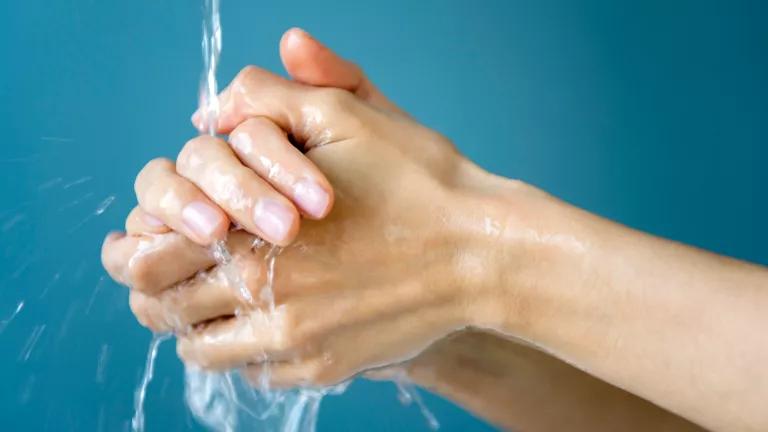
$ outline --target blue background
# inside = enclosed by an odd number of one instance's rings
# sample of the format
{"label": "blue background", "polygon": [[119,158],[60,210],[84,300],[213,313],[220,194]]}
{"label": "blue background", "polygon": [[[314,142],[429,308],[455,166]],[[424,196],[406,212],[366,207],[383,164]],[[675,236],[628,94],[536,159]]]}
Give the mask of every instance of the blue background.
{"label": "blue background", "polygon": [[[421,121],[451,137],[464,153],[491,171],[531,182],[580,206],[635,227],[743,259],[768,264],[768,209],[764,197],[768,135],[768,3],[760,1],[449,1],[303,1],[223,0],[224,50],[219,79],[225,83],[246,63],[281,71],[276,47],[283,30],[300,25],[361,65],[386,93]],[[93,0],[8,0],[1,2],[0,134],[0,322],[24,300],[22,311],[0,332],[0,430],[123,430],[132,414],[133,391],[142,369],[149,333],[132,321],[125,291],[104,278],[97,256],[104,233],[119,226],[134,203],[132,180],[145,161],[160,155],[172,157],[194,132],[187,120],[194,108],[200,70],[201,2],[190,0],[97,1]],[[400,407],[392,385],[358,382],[343,396],[327,399],[322,407],[319,430],[427,430],[417,409]],[[156,379],[151,386],[147,406],[149,431],[197,429],[183,405],[181,368],[169,343],[161,350]],[[491,427],[435,396],[426,400],[447,431],[487,430]],[[100,216],[93,213],[109,195],[117,198]]]}

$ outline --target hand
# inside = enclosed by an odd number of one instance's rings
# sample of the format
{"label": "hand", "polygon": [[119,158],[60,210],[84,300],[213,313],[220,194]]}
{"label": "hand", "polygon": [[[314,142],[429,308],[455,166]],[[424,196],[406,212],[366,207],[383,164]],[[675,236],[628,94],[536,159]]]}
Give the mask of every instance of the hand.
{"label": "hand", "polygon": [[[339,89],[317,89],[291,83],[256,68],[246,68],[223,94],[219,132],[229,133],[236,155],[245,162],[261,158],[261,141],[275,138],[273,124],[293,135],[334,186],[338,203],[323,223],[306,222],[294,245],[285,249],[277,261],[275,292],[276,316],[267,324],[252,314],[218,267],[190,280],[194,274],[215,264],[205,248],[195,246],[176,233],[149,238],[141,232],[154,232],[141,222],[149,212],[174,227],[172,218],[163,218],[162,196],[175,191],[175,185],[161,189],[162,193],[143,193],[147,168],[141,173],[136,185],[141,207],[128,219],[128,237],[110,237],[104,247],[105,265],[116,278],[132,285],[131,306],[143,323],[157,330],[186,331],[179,339],[179,353],[185,360],[210,368],[228,368],[247,365],[251,376],[259,375],[261,359],[269,358],[273,385],[294,385],[298,383],[326,384],[340,381],[362,370],[412,358],[437,338],[470,324],[467,314],[476,294],[468,290],[482,274],[483,257],[468,248],[478,231],[493,236],[494,222],[481,217],[490,201],[477,196],[479,191],[499,183],[513,186],[513,196],[540,195],[528,187],[488,176],[458,154],[445,138],[411,121],[376,91],[356,67],[330,68],[334,76],[348,78],[348,89],[365,97],[365,101]],[[249,179],[223,141],[201,136],[186,145],[177,162],[176,184],[197,185],[237,221],[236,206],[211,186],[232,170]],[[266,276],[263,248],[252,249],[253,237],[241,232],[230,235],[229,243],[243,279],[254,298],[258,298]],[[281,50],[287,67],[298,81],[321,85],[325,68],[301,67],[301,56],[290,56],[292,44],[325,49],[295,30],[282,39]],[[260,234],[244,221],[240,223],[246,230]],[[257,121],[261,129],[248,128]]]}
{"label": "hand", "polygon": [[[200,189],[185,189],[189,183],[177,182],[179,189],[205,194],[244,229],[278,244],[288,244],[299,226],[295,216],[282,236],[269,236],[259,224],[248,224],[250,214],[272,215],[274,207],[261,204],[265,198],[308,212],[292,194],[279,182],[241,202],[254,177],[238,160],[259,170],[254,157],[275,147],[255,139],[277,140],[279,130],[287,132],[306,154],[302,162],[313,161],[334,188],[337,204],[324,221],[304,221],[300,235],[278,260],[274,297],[276,310],[269,322],[230,287],[207,250],[178,233],[168,231],[167,225],[203,244],[224,235],[226,224],[202,236],[185,226],[183,211],[173,187],[165,194],[138,194],[141,207],[129,219],[128,235],[110,235],[104,244],[103,259],[112,276],[132,286],[131,305],[142,322],[154,328],[172,328],[179,332],[179,352],[186,361],[213,368],[244,367],[254,377],[268,361],[274,385],[330,384],[361,371],[412,357],[432,341],[465,326],[480,327],[525,340],[598,377],[714,430],[765,430],[768,421],[760,404],[768,390],[762,372],[767,352],[758,329],[765,325],[766,269],[709,254],[627,229],[562,203],[525,184],[489,175],[458,155],[447,140],[387,106],[338,89],[318,89],[287,81],[253,67],[245,69],[222,96],[224,108],[218,132],[228,133],[239,158],[233,157],[225,142],[208,137],[192,140],[176,163],[180,175]],[[253,247],[255,237],[239,231],[229,236],[235,265],[251,296],[258,300],[266,273],[263,260],[266,247]],[[271,215],[272,226],[287,227],[283,218]],[[216,194],[221,183],[238,186],[223,189],[236,194]]]}

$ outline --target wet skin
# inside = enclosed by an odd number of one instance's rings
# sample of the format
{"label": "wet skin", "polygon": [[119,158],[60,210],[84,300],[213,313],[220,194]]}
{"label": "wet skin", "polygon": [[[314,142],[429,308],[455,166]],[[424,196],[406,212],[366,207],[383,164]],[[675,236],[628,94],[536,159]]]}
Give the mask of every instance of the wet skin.
{"label": "wet skin", "polygon": [[[706,427],[719,430],[761,430],[768,427],[768,416],[760,403],[768,397],[768,379],[763,372],[768,353],[764,335],[768,302],[768,272],[763,268],[717,256],[633,231],[572,207],[527,184],[490,175],[460,155],[446,138],[416,123],[378,92],[355,66],[339,58],[305,34],[294,29],[281,40],[281,55],[294,82],[254,67],[245,68],[223,93],[218,133],[230,135],[228,141],[201,135],[186,144],[176,161],[152,160],[135,180],[139,206],[127,217],[125,234],[110,234],[103,248],[103,262],[113,278],[131,287],[131,306],[139,321],[156,331],[175,331],[182,360],[207,368],[242,368],[246,376],[257,377],[268,360],[273,386],[328,385],[381,366],[398,364],[437,368],[450,355],[434,356],[435,346],[460,347],[483,339],[482,348],[515,343],[498,337],[489,342],[478,333],[439,343],[425,352],[435,341],[470,327],[520,339],[616,387],[593,378],[566,380],[571,390],[594,385],[623,413],[644,412],[651,426],[695,427],[637,398],[643,398]],[[456,370],[456,386],[427,373],[415,378],[507,427],[524,424],[540,431],[558,427],[549,422],[526,422],[525,413],[505,413],[502,405],[481,402],[458,383],[462,375]],[[207,246],[224,237],[255,305],[232,288]],[[285,247],[275,263],[274,312],[266,316],[258,310],[267,273],[264,259],[270,247],[254,247],[256,236]],[[521,356],[543,381],[548,373],[583,374],[549,357]],[[566,424],[573,428],[610,428],[595,402],[587,415]],[[553,394],[567,394],[551,409],[571,413],[578,393],[543,387]],[[471,366],[480,374],[498,368],[498,363],[478,361]],[[197,114],[192,121],[199,125],[206,121]]]}

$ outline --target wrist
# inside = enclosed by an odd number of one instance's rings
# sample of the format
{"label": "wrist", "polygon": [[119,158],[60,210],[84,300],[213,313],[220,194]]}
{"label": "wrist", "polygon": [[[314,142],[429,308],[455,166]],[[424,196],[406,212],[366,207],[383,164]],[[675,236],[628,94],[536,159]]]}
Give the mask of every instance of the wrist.
{"label": "wrist", "polygon": [[453,268],[466,302],[466,320],[469,326],[492,330],[511,336],[528,339],[536,320],[540,319],[557,299],[557,291],[570,286],[584,278],[585,264],[592,239],[593,217],[525,183],[495,176],[471,164],[462,176],[464,180],[456,190],[457,211],[453,218],[461,239]]}

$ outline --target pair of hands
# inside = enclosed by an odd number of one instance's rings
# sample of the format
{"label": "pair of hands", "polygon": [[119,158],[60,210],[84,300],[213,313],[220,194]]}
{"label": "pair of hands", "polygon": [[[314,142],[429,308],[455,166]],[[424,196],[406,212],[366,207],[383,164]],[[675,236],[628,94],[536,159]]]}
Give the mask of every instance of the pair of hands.
{"label": "pair of hands", "polygon": [[[329,385],[346,379],[361,371],[408,360],[448,333],[475,323],[471,311],[480,298],[485,272],[482,254],[469,250],[477,233],[495,235],[487,219],[477,225],[471,215],[484,213],[482,194],[492,182],[489,176],[457,153],[446,138],[416,123],[384,97],[354,65],[342,59],[301,30],[288,30],[280,42],[281,58],[293,82],[255,67],[246,67],[220,95],[221,112],[216,132],[230,136],[228,141],[203,135],[188,141],[175,162],[159,158],[146,164],[134,183],[139,204],[126,219],[126,233],[112,233],[106,238],[101,257],[112,278],[131,287],[130,307],[140,322],[154,331],[177,333],[177,351],[185,362],[209,369],[242,368],[255,382],[268,361],[272,386]],[[275,310],[267,321],[243,297],[262,302],[261,291],[266,284],[269,247],[258,247],[259,239],[285,247],[277,260],[273,280]],[[211,253],[210,244],[224,238],[249,296],[239,295]],[[200,129],[205,120],[199,112],[191,119]],[[520,184],[516,193],[536,194]]]}

